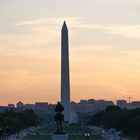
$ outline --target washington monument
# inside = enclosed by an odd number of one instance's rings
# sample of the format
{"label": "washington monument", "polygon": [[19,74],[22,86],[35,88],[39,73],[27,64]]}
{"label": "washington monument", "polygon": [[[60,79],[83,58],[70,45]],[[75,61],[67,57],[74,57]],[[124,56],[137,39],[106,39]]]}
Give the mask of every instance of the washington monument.
{"label": "washington monument", "polygon": [[71,110],[70,103],[70,83],[69,68],[69,50],[68,35],[68,29],[65,21],[64,21],[61,32],[61,102],[64,107],[64,121],[69,122],[70,122],[70,114]]}

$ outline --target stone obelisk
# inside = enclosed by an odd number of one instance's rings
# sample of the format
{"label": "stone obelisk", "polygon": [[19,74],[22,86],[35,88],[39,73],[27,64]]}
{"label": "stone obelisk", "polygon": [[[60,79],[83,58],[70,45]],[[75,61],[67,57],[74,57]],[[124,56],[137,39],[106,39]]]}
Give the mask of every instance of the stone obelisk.
{"label": "stone obelisk", "polygon": [[69,67],[69,49],[68,34],[68,29],[65,21],[64,21],[61,32],[61,102],[64,107],[64,121],[68,122],[69,124],[70,122],[70,114],[71,110],[70,103],[70,82]]}

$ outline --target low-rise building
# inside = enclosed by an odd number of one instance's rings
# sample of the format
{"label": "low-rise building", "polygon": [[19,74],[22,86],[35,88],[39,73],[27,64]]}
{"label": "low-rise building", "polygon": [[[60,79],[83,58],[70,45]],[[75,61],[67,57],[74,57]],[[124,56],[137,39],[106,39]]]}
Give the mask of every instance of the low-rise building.
{"label": "low-rise building", "polygon": [[36,111],[37,110],[48,110],[48,102],[36,102],[34,107]]}

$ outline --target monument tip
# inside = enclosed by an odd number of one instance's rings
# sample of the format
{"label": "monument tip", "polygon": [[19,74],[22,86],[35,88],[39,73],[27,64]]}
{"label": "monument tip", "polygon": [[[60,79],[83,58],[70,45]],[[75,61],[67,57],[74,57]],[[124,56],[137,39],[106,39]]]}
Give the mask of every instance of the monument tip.
{"label": "monument tip", "polygon": [[66,24],[66,21],[64,20],[63,24]]}
{"label": "monument tip", "polygon": [[67,27],[65,19],[63,23],[63,29],[64,27],[67,28]]}

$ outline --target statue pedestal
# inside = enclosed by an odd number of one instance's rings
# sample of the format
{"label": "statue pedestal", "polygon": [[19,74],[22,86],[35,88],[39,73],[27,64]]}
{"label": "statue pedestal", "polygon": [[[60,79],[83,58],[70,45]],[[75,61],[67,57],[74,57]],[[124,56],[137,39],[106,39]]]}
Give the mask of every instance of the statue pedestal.
{"label": "statue pedestal", "polygon": [[68,140],[68,135],[66,134],[54,134],[52,138],[54,140]]}

